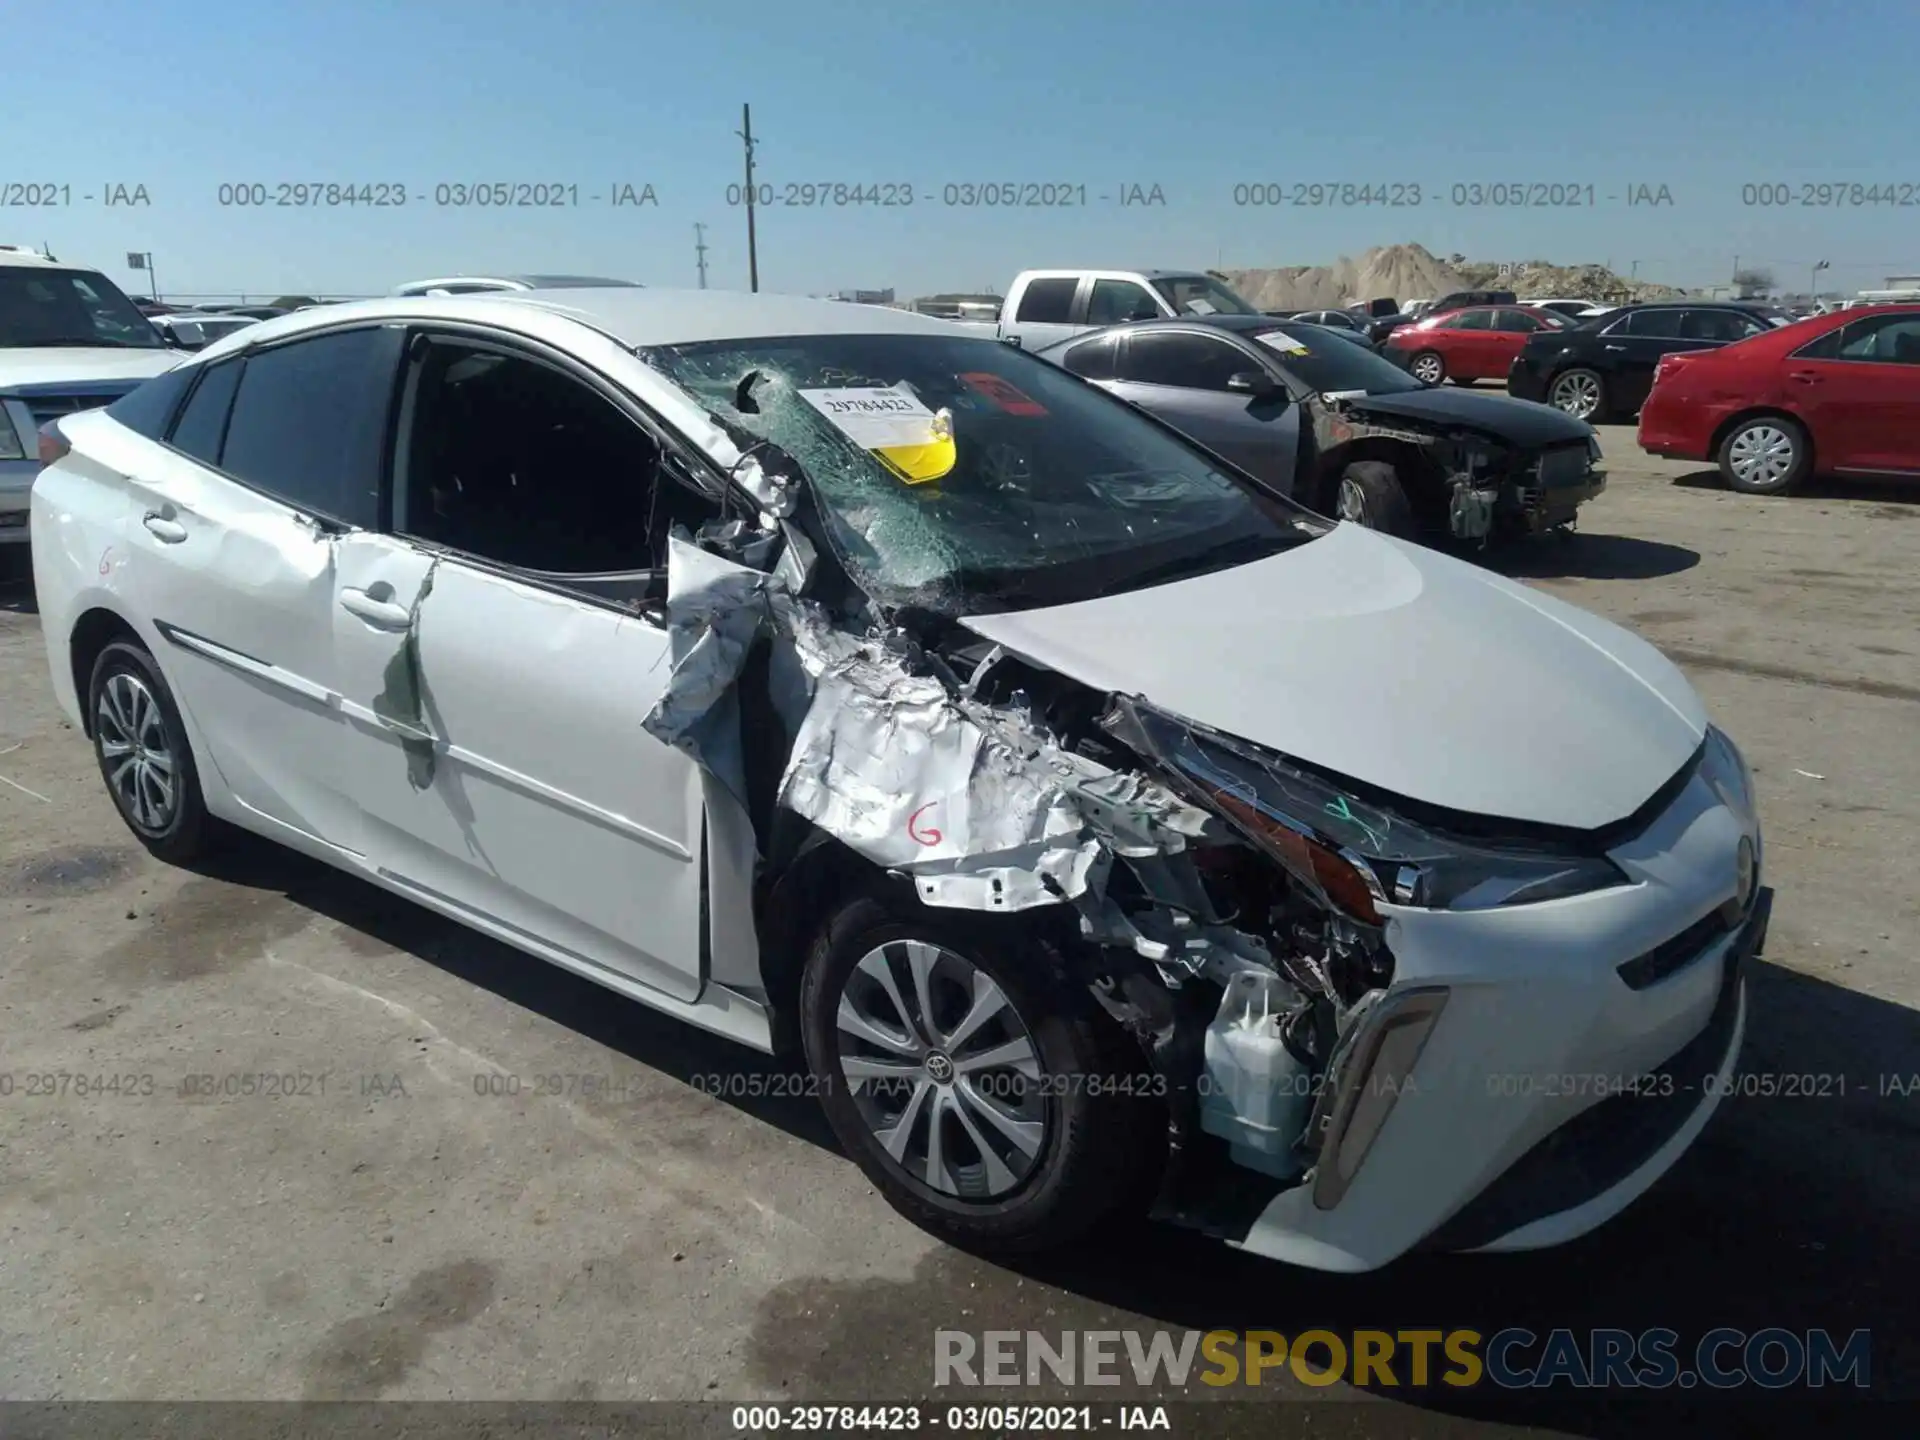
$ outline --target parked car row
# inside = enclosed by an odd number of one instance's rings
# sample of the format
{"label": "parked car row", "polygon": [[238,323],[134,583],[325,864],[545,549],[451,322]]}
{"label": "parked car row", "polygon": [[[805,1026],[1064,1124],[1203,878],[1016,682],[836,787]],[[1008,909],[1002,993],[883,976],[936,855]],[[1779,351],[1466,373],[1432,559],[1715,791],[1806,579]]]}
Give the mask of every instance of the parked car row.
{"label": "parked car row", "polygon": [[[30,500],[34,575],[51,685],[131,834],[163,861],[192,864],[230,828],[297,850],[683,1021],[804,1066],[842,1148],[903,1214],[957,1245],[1044,1250],[1149,1208],[1256,1254],[1326,1271],[1368,1271],[1415,1251],[1519,1251],[1573,1240],[1630,1206],[1688,1150],[1731,1086],[1772,906],[1749,767],[1677,667],[1623,628],[1476,565],[1289,500],[1338,472],[1337,509],[1374,504],[1382,469],[1433,477],[1432,501],[1483,524],[1591,475],[1591,428],[1553,408],[1426,385],[1328,329],[1262,317],[1197,276],[1139,275],[1174,313],[1086,329],[1100,276],[1051,277],[1047,345],[885,308],[778,296],[615,287],[392,297],[263,320],[182,359],[110,285],[37,271],[13,288],[50,346],[112,337],[163,373],[104,408],[37,409],[18,429],[44,461]],[[1257,425],[1308,444],[1290,479],[1226,458]],[[1549,1083],[1568,1075],[1632,1076],[1631,1094]]]}

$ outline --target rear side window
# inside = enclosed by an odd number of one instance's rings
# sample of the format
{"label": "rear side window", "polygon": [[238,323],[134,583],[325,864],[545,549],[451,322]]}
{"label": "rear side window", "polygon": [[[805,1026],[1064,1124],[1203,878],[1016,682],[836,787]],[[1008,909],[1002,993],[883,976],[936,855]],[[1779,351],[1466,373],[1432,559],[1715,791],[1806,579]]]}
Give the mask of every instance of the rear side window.
{"label": "rear side window", "polygon": [[122,425],[154,441],[163,438],[167,427],[194,378],[195,371],[175,369],[147,381],[106,408],[106,413]]}
{"label": "rear side window", "polygon": [[221,444],[233,398],[240,377],[241,361],[235,358],[209,367],[197,367],[188,374],[199,373],[200,377],[174,427],[168,441],[174,448],[210,466],[218,466]]}
{"label": "rear side window", "polygon": [[1064,355],[1062,361],[1063,367],[1072,373],[1091,381],[1115,379],[1115,364],[1120,336],[1110,336],[1072,346]]}
{"label": "rear side window", "polygon": [[1453,330],[1484,331],[1491,329],[1493,312],[1486,310],[1469,310],[1456,315],[1439,327]]}
{"label": "rear side window", "polygon": [[1730,343],[1760,333],[1760,324],[1734,312],[1709,310],[1685,311],[1681,329],[1682,338]]}
{"label": "rear side window", "polygon": [[221,469],[298,508],[368,529],[377,525],[382,454],[401,341],[398,327],[347,331],[289,343],[252,355],[246,362],[221,455]]}
{"label": "rear side window", "polygon": [[1079,283],[1076,277],[1032,280],[1023,293],[1015,319],[1019,323],[1065,323],[1069,321],[1073,298]]}
{"label": "rear side window", "polygon": [[1671,309],[1638,311],[1626,316],[1621,333],[1636,337],[1665,338],[1681,338],[1682,311]]}

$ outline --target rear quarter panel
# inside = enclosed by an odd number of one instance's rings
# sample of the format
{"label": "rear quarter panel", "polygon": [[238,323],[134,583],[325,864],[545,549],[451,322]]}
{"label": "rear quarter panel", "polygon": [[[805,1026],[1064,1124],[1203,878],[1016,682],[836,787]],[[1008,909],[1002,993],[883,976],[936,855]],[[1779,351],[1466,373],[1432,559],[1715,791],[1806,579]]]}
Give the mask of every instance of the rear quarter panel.
{"label": "rear quarter panel", "polygon": [[82,697],[77,693],[68,651],[75,623],[91,608],[107,608],[132,625],[153,649],[154,638],[141,621],[126,591],[127,532],[133,496],[126,476],[136,467],[138,448],[150,444],[98,410],[63,418],[59,423],[72,448],[67,456],[40,471],[32,487],[29,524],[36,598],[55,694],[68,718],[83,729]]}

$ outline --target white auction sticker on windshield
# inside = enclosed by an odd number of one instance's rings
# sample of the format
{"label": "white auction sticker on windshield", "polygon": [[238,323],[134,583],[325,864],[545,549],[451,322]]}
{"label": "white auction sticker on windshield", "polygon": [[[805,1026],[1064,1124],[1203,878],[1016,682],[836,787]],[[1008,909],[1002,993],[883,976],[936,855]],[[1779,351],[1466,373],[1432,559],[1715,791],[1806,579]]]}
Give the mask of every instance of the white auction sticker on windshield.
{"label": "white auction sticker on windshield", "polygon": [[801,389],[798,393],[863,449],[874,450],[927,445],[935,439],[934,414],[918,397],[900,386],[851,388]]}
{"label": "white auction sticker on windshield", "polygon": [[1257,337],[1261,343],[1283,354],[1302,355],[1309,353],[1308,347],[1286,332],[1267,332]]}

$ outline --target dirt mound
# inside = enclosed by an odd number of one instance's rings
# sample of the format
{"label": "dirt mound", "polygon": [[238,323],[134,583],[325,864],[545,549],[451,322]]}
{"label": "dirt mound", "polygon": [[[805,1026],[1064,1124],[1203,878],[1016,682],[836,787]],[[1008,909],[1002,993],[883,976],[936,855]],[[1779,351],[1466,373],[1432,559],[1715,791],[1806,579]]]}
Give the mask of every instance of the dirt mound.
{"label": "dirt mound", "polygon": [[1373,248],[1356,257],[1343,257],[1329,265],[1227,270],[1219,272],[1235,290],[1261,309],[1335,308],[1380,298],[1433,300],[1457,289],[1512,289],[1519,298],[1588,297],[1613,304],[1627,300],[1669,298],[1680,292],[1652,282],[1627,281],[1598,265],[1556,266],[1540,260],[1507,265],[1470,261],[1457,254],[1442,260],[1416,243]]}

